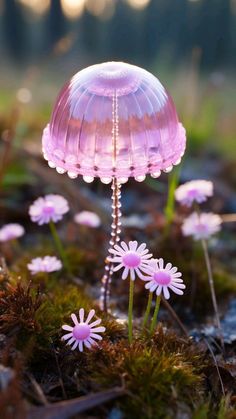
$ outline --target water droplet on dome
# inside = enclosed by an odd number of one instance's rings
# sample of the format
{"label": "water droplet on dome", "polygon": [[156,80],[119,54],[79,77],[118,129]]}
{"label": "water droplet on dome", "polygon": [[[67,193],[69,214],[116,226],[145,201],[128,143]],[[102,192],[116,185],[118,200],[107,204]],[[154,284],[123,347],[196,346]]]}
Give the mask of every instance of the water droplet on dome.
{"label": "water droplet on dome", "polygon": [[161,175],[161,171],[159,170],[160,171],[153,172],[151,173],[151,177],[156,178],[157,178]]}
{"label": "water droplet on dome", "polygon": [[120,184],[123,184],[127,182],[128,180],[128,178],[126,177],[122,177],[117,179]]}
{"label": "water droplet on dome", "polygon": [[102,183],[107,184],[109,184],[111,182],[112,178],[110,177],[104,177],[100,178]]}
{"label": "water droplet on dome", "polygon": [[65,173],[65,169],[64,169],[60,167],[56,167],[56,171],[60,174],[64,174]]}
{"label": "water droplet on dome", "polygon": [[180,158],[174,162],[173,165],[177,165],[181,162],[181,158]]}
{"label": "water droplet on dome", "polygon": [[173,169],[173,165],[171,165],[169,166],[162,170],[166,173],[168,173]]}
{"label": "water droplet on dome", "polygon": [[89,183],[93,182],[94,178],[95,177],[89,176],[83,176],[83,180],[87,183]]}
{"label": "water droplet on dome", "polygon": [[55,168],[56,166],[56,164],[52,161],[48,161],[48,166],[51,168]]}
{"label": "water droplet on dome", "polygon": [[68,173],[67,173],[70,178],[73,179],[77,178],[78,174],[74,172],[68,171]]}
{"label": "water droplet on dome", "polygon": [[136,176],[135,179],[137,182],[141,182],[145,180],[146,176],[144,175],[139,175],[141,176]]}

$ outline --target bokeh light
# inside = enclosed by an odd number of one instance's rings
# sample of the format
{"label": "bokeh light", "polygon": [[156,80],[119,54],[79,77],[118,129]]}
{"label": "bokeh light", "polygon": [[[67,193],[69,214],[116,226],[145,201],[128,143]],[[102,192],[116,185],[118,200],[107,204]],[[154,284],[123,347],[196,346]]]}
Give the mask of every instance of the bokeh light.
{"label": "bokeh light", "polygon": [[115,1],[113,0],[95,0],[97,1],[91,0],[86,0],[86,9],[92,14],[100,18],[105,19],[109,18],[113,15],[115,8]]}
{"label": "bokeh light", "polygon": [[50,4],[50,0],[19,0],[21,4],[22,4],[28,7],[35,13],[41,15],[45,13],[48,9]]}
{"label": "bokeh light", "polygon": [[70,19],[75,19],[79,17],[83,13],[85,4],[85,0],[61,0],[61,4],[64,14]]}
{"label": "bokeh light", "polygon": [[26,104],[29,103],[32,99],[32,94],[31,92],[28,88],[22,87],[17,91],[16,96],[19,102]]}
{"label": "bokeh light", "polygon": [[149,4],[150,0],[126,0],[128,4],[132,7],[136,9],[141,9],[139,10],[143,9]]}

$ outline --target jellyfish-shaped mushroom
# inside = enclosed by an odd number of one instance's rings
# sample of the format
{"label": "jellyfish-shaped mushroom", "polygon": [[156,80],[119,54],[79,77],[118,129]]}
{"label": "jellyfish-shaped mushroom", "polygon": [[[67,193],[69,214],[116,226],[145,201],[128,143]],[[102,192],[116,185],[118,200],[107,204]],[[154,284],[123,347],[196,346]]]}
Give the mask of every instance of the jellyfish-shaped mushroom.
{"label": "jellyfish-shaped mushroom", "polygon": [[[120,229],[120,186],[131,177],[140,182],[144,180],[147,173],[156,179],[162,171],[169,172],[173,166],[179,163],[184,153],[186,141],[185,130],[179,121],[172,99],[160,82],[156,77],[144,69],[122,62],[108,62],[88,67],[74,75],[69,82],[65,84],[58,97],[49,123],[46,127],[43,134],[43,153],[50,167],[55,168],[61,174],[66,172],[71,179],[81,175],[86,182],[92,182],[95,177],[99,177],[104,184],[112,183],[112,218],[112,227],[110,244],[111,248],[119,241]],[[107,257],[103,284],[103,308],[107,310],[107,301],[113,269],[112,264]]]}

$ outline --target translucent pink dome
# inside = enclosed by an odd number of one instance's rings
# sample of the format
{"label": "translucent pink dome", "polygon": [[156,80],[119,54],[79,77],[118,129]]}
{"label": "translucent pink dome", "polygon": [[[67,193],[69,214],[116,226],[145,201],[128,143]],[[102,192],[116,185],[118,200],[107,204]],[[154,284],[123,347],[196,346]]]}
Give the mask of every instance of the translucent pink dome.
{"label": "translucent pink dome", "polygon": [[184,153],[186,141],[185,130],[179,122],[173,101],[158,79],[144,69],[123,62],[108,62],[91,66],[75,74],[72,78],[63,88],[58,97],[49,123],[43,132],[43,153],[50,167],[55,167],[59,173],[67,172],[72,179],[82,174],[85,181],[91,182],[94,177],[100,177],[104,183],[109,183],[114,175],[121,183],[134,176],[137,181],[142,181],[148,173],[157,178],[161,171],[170,171],[173,165],[178,164]]}

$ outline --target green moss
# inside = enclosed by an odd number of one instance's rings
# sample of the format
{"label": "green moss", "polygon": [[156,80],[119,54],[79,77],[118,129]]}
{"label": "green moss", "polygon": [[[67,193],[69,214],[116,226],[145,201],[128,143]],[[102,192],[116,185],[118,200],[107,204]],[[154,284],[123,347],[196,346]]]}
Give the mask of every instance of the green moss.
{"label": "green moss", "polygon": [[58,335],[62,325],[66,322],[71,321],[70,318],[71,313],[77,313],[82,306],[86,311],[90,310],[93,306],[92,300],[87,296],[84,293],[78,286],[60,282],[53,288],[53,292],[47,296],[37,313],[37,320],[41,327],[42,331],[40,335],[38,336],[39,344],[50,345],[52,340],[58,340]]}
{"label": "green moss", "polygon": [[135,341],[131,346],[123,339],[115,343],[104,342],[100,350],[95,350],[86,354],[86,375],[82,378],[86,384],[89,376],[89,386],[96,388],[110,388],[124,383],[128,395],[121,399],[117,404],[125,414],[125,418],[158,418],[176,417],[179,411],[181,403],[193,409],[194,404],[201,400],[203,393],[203,378],[201,374],[203,359],[190,342],[181,340],[176,335],[166,332],[160,325],[153,339]]}
{"label": "green moss", "polygon": [[217,406],[213,406],[211,402],[209,401],[208,401],[197,407],[193,413],[192,419],[235,419],[236,415],[236,411],[234,407],[232,406],[229,395],[221,398]]}

